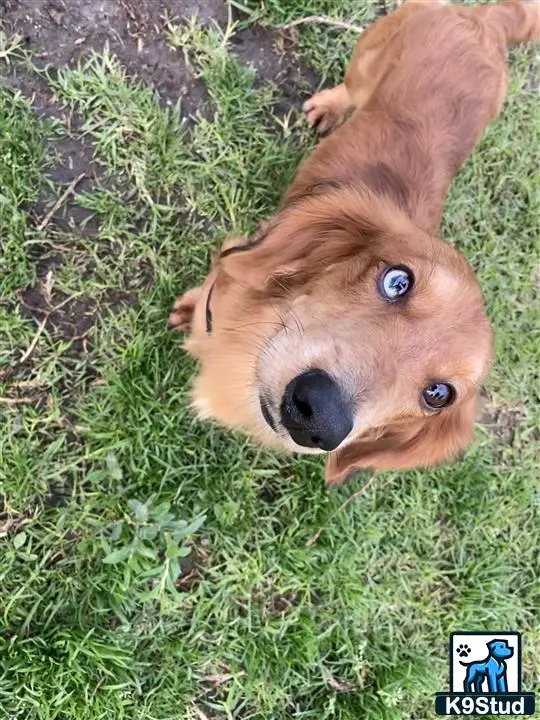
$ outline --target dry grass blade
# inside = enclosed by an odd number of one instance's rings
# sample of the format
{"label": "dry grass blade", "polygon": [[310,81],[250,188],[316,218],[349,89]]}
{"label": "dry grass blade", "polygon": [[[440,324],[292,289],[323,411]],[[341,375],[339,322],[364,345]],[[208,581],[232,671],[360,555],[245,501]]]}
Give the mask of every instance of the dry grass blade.
{"label": "dry grass blade", "polygon": [[76,187],[82,179],[86,177],[86,173],[82,173],[73,180],[51,209],[37,227],[38,230],[42,230],[46,228],[59,208],[64,204],[67,199],[74,191]]}
{"label": "dry grass blade", "polygon": [[33,397],[23,396],[25,397],[12,398],[4,397],[0,397],[0,404],[9,405],[15,406],[16,405],[30,404],[34,402],[39,398]]}
{"label": "dry grass blade", "polygon": [[312,15],[304,18],[300,18],[279,27],[282,30],[290,29],[297,26],[305,24],[322,24],[356,32],[361,34],[364,30],[364,27],[348,23],[344,21],[335,20],[326,16],[316,15]]}
{"label": "dry grass blade", "polygon": [[223,684],[233,679],[239,678],[245,676],[245,670],[235,674],[229,673],[217,674],[206,676],[201,679],[203,682],[208,683],[214,686],[214,687],[218,687]]}
{"label": "dry grass blade", "polygon": [[331,676],[327,678],[328,685],[337,692],[342,693],[348,693],[357,691],[358,687],[353,683],[342,683]]}
{"label": "dry grass blade", "polygon": [[200,708],[195,705],[193,705],[193,709],[196,715],[199,720],[209,720],[209,718]]}
{"label": "dry grass blade", "polygon": [[[32,341],[27,349],[23,354],[19,361],[19,364],[23,364],[29,357],[35,348],[40,336],[45,328],[50,313],[48,311],[38,325],[38,329]],[[43,293],[48,306],[51,307],[52,294],[52,290],[54,283],[53,274],[51,270],[47,274],[46,278],[43,284]]]}
{"label": "dry grass blade", "polygon": [[38,327],[38,329],[32,341],[27,349],[19,360],[19,364],[23,364],[29,357],[32,353],[35,348],[38,341],[46,325],[48,318],[48,313],[41,321]]}

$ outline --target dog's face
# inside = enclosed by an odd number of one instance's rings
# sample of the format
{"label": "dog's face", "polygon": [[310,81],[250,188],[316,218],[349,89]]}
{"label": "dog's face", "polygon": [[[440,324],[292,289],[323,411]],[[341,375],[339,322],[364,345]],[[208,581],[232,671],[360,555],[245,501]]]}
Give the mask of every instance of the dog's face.
{"label": "dog's face", "polygon": [[282,212],[254,242],[225,249],[202,289],[187,346],[200,360],[201,371],[195,387],[195,404],[202,416],[213,417],[228,426],[244,428],[260,442],[299,452],[328,452],[327,482],[340,482],[358,468],[388,469],[430,465],[442,461],[469,444],[480,384],[485,376],[491,360],[491,335],[484,313],[481,293],[468,262],[452,247],[422,233],[404,217],[396,217],[380,198],[361,196],[354,191],[334,191],[300,201]]}
{"label": "dog's face", "polygon": [[503,640],[493,640],[487,645],[490,650],[490,654],[495,658],[500,660],[507,659],[513,656],[513,648],[508,646],[507,641]]}

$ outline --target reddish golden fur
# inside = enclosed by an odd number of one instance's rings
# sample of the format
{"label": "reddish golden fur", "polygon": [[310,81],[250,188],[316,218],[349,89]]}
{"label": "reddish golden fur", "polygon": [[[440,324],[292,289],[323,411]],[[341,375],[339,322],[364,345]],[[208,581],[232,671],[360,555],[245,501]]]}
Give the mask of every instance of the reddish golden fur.
{"label": "reddish golden fur", "polygon": [[[356,400],[353,433],[327,460],[326,482],[339,483],[357,468],[406,468],[436,464],[460,452],[471,440],[479,389],[491,362],[491,333],[485,317],[481,293],[469,264],[459,252],[436,237],[449,184],[489,122],[498,115],[507,89],[506,55],[508,45],[540,39],[540,4],[513,0],[501,4],[463,7],[411,1],[367,30],[358,41],[343,85],[316,94],[304,107],[309,122],[330,133],[301,166],[276,215],[245,245],[229,240],[227,247],[239,246],[220,257],[202,287],[189,291],[175,304],[170,324],[191,331],[185,347],[199,359],[201,371],[195,385],[194,402],[201,415],[211,417],[230,427],[242,427],[263,444],[299,450],[282,429],[274,433],[263,420],[257,399],[262,391],[276,407],[288,381],[311,366],[329,371]],[[384,265],[407,264],[417,277],[414,293],[403,307],[386,304],[376,292],[376,277]],[[423,410],[417,399],[426,382],[433,378],[450,380],[457,390],[457,401],[437,414]],[[208,293],[212,286],[213,333],[207,333],[205,315]]]}

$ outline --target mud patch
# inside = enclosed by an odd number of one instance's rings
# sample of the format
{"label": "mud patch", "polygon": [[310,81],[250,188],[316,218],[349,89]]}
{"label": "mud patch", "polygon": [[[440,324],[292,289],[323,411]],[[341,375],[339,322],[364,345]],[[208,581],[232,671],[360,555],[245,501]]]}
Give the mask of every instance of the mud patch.
{"label": "mud patch", "polygon": [[61,292],[56,292],[52,284],[55,269],[60,261],[56,256],[39,263],[37,269],[38,283],[20,292],[20,312],[23,317],[35,319],[39,324],[44,323],[44,328],[54,339],[69,343],[70,354],[88,353],[88,339],[99,315],[103,314],[102,307],[107,312],[117,312],[124,306],[134,306],[138,300],[136,292],[110,289],[101,294],[98,299],[84,297],[70,297]]}
{"label": "mud patch", "polygon": [[317,85],[317,77],[314,71],[302,65],[293,49],[293,41],[290,34],[280,34],[261,26],[253,26],[237,33],[231,40],[231,45],[234,52],[240,56],[244,64],[254,69],[257,75],[258,83],[272,83],[279,88],[279,101],[275,110],[280,113],[286,113],[292,109],[300,109],[303,103],[314,91]]}
{"label": "mud patch", "polygon": [[290,591],[277,594],[269,601],[267,608],[272,615],[278,615],[287,614],[298,602],[298,597]]}
{"label": "mud patch", "polygon": [[187,592],[198,583],[203,573],[203,569],[208,560],[208,556],[201,544],[200,546],[192,547],[191,553],[186,557],[180,559],[181,574],[175,584],[176,589],[182,592]]}
{"label": "mud patch", "polygon": [[[38,75],[29,73],[22,67],[11,67],[9,71],[0,81],[3,84],[21,92],[28,100],[39,119],[45,122],[59,120],[66,130],[63,135],[49,138],[45,141],[45,150],[49,160],[49,166],[46,170],[46,176],[59,187],[59,192],[68,187],[77,178],[81,178],[76,187],[77,192],[88,192],[94,184],[107,187],[102,170],[93,157],[94,150],[90,139],[81,135],[82,121],[63,105],[51,91],[44,79]],[[80,235],[88,235],[97,233],[97,224],[91,212],[78,205],[73,191],[48,221],[59,230],[65,232],[76,232]],[[49,189],[44,187],[33,207],[28,210],[33,226],[38,228],[55,204],[56,198],[51,196]],[[33,255],[41,257],[37,246],[33,247]]]}
{"label": "mud patch", "polygon": [[[0,10],[0,20],[24,37],[26,43],[35,50],[34,60],[43,67],[72,66],[91,50],[102,51],[105,47],[118,56],[130,75],[135,75],[145,86],[156,89],[164,103],[175,103],[180,100],[184,117],[193,114],[207,99],[204,84],[192,74],[180,54],[168,46],[165,31],[167,22],[182,22],[194,17],[203,25],[214,22],[223,26],[229,21],[226,0],[40,0],[3,0]],[[263,81],[276,83],[280,90],[282,110],[298,107],[316,85],[316,74],[302,65],[293,52],[294,34],[280,33],[261,26],[253,26],[237,32],[232,39],[233,49],[247,65],[252,66]],[[41,98],[39,82],[33,87],[27,82],[23,92],[46,107],[48,98]]]}
{"label": "mud patch", "polygon": [[[4,0],[0,16],[36,50],[34,59],[43,66],[52,65],[56,67],[75,64],[79,58],[92,50],[101,51],[105,47],[117,55],[130,74],[136,75],[146,86],[157,89],[164,100],[174,103],[180,99],[186,114],[194,111],[206,97],[202,83],[193,77],[179,57],[167,44],[163,30],[166,18],[185,18],[195,14],[195,3],[186,3],[182,0],[47,0],[39,2],[32,0]],[[226,19],[226,8],[223,0],[204,0],[200,5],[200,18]]]}
{"label": "mud patch", "polygon": [[[122,305],[136,305],[138,291],[154,283],[154,268],[144,260],[122,285],[127,291],[111,289],[97,297],[67,297],[53,288],[48,296],[45,285],[48,274],[57,272],[62,265],[64,253],[75,246],[77,238],[98,235],[100,225],[93,212],[80,205],[77,196],[97,188],[110,189],[113,183],[94,156],[95,148],[90,137],[83,132],[83,120],[57,97],[47,83],[45,74],[32,72],[22,64],[2,67],[1,83],[21,92],[29,101],[40,120],[58,123],[59,132],[51,132],[46,144],[49,166],[46,172],[51,184],[44,184],[39,200],[28,211],[33,234],[28,247],[29,259],[36,264],[37,283],[18,292],[21,314],[53,339],[69,345],[64,353],[72,362],[90,351],[91,333],[99,314],[118,311]],[[72,66],[92,51],[101,51],[106,47],[117,56],[129,75],[158,92],[162,103],[171,104],[180,101],[183,116],[188,117],[205,106],[207,97],[203,83],[192,75],[181,54],[168,46],[166,30],[167,23],[183,23],[196,16],[200,24],[217,23],[224,27],[230,18],[225,0],[0,0],[0,21],[9,33],[19,33],[32,51],[35,64],[53,74],[59,67]],[[273,83],[276,87],[278,99],[275,111],[281,115],[298,108],[316,85],[316,75],[303,66],[294,49],[295,36],[259,26],[238,29],[232,40],[232,51],[255,71],[257,84]],[[28,361],[8,368],[9,379],[17,378],[32,367],[37,347]],[[94,269],[91,257],[79,268],[83,279],[91,276]],[[114,255],[114,248],[101,243],[99,253]]]}
{"label": "mud patch", "polygon": [[527,410],[523,404],[513,408],[497,407],[487,405],[481,414],[480,421],[486,428],[488,432],[499,446],[513,446],[517,428],[527,419]]}

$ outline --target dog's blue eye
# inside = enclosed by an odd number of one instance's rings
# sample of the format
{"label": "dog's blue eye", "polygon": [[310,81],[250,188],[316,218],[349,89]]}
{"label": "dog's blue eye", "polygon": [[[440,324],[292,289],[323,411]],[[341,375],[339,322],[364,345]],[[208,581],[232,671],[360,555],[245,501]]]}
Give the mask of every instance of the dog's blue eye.
{"label": "dog's blue eye", "polygon": [[414,276],[411,270],[404,266],[394,266],[385,270],[379,281],[379,288],[382,295],[386,300],[393,301],[398,300],[406,295],[412,289],[414,282]]}
{"label": "dog's blue eye", "polygon": [[451,404],[455,397],[455,391],[453,387],[447,383],[435,382],[423,389],[422,396],[424,401],[427,406],[432,409],[440,409]]}

